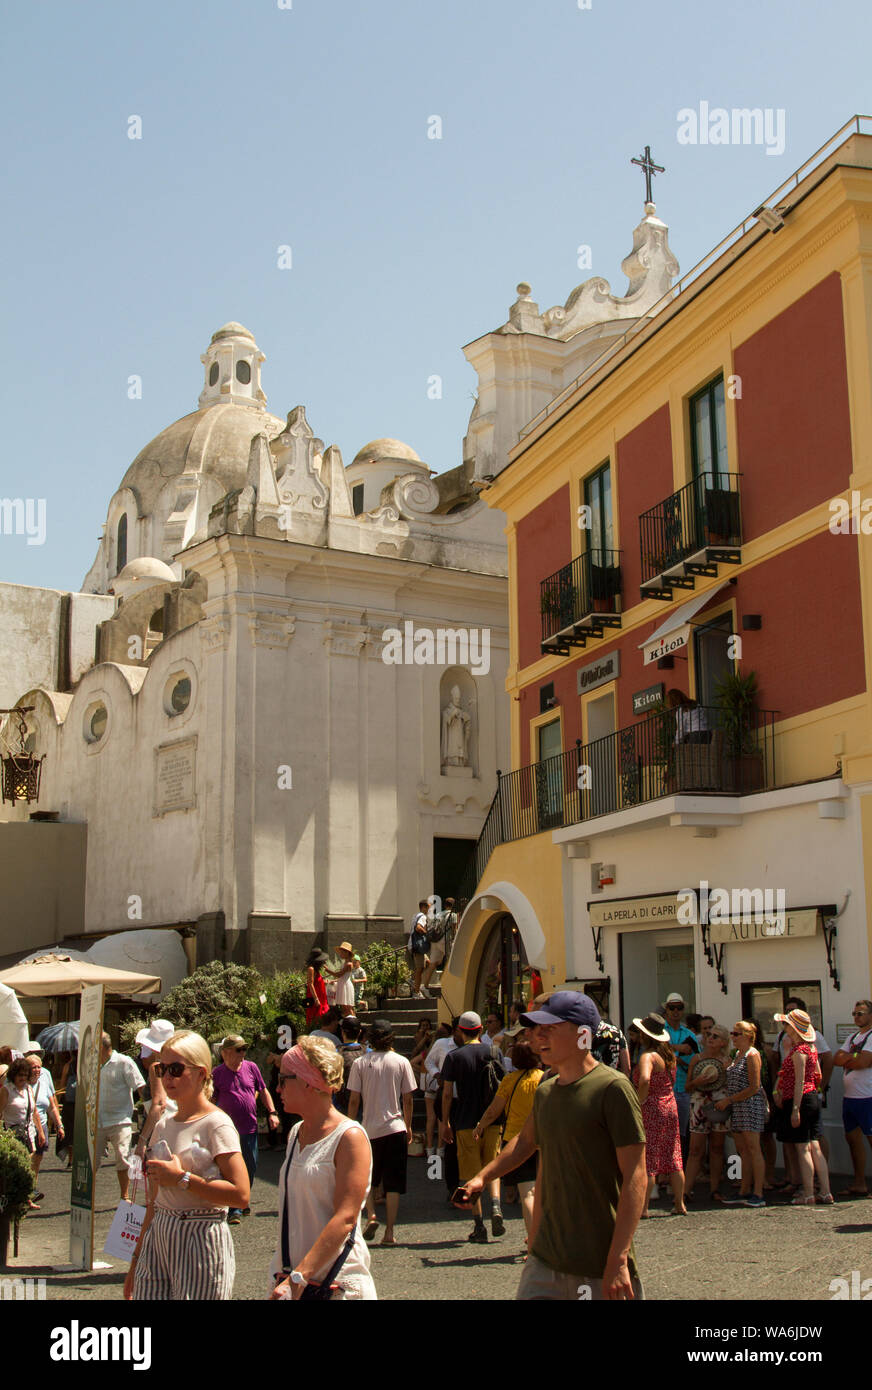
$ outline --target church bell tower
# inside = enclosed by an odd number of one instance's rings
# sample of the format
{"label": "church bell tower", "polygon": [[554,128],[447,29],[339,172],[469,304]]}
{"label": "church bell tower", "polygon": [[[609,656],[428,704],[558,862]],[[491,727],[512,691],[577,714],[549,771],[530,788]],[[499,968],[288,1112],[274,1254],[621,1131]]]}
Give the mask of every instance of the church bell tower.
{"label": "church bell tower", "polygon": [[205,370],[204,386],[199,398],[199,407],[204,408],[215,404],[228,403],[265,408],[266,398],[260,383],[260,369],[265,357],[258,347],[252,334],[239,323],[229,322],[215,332],[206,351],[201,357]]}

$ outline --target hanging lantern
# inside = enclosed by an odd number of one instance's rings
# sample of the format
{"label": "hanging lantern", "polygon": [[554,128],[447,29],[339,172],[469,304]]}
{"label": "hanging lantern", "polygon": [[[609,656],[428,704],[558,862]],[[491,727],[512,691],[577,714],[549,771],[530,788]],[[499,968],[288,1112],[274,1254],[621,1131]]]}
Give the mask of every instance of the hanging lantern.
{"label": "hanging lantern", "polygon": [[42,763],[45,757],[37,758],[25,750],[25,741],[27,734],[26,714],[34,707],[20,707],[1,713],[17,714],[19,718],[19,732],[20,752],[8,752],[2,759],[2,802],[8,801],[13,804],[17,801],[29,802],[38,800]]}

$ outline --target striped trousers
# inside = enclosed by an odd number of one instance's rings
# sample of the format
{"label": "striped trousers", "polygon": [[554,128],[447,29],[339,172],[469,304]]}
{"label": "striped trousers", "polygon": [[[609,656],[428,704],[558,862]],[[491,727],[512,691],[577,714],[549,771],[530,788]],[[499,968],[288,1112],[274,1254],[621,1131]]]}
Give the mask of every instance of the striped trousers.
{"label": "striped trousers", "polygon": [[235,1273],[235,1252],[224,1209],[176,1212],[156,1207],[152,1221],[143,1239],[135,1273],[133,1295],[134,1300],[155,1301],[231,1300]]}

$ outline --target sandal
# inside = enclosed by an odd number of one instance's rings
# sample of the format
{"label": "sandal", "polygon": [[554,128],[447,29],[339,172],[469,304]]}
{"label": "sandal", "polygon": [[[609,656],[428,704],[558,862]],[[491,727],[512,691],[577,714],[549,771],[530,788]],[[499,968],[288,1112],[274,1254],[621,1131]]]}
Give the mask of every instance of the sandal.
{"label": "sandal", "polygon": [[816,1200],[814,1196],[808,1197],[797,1195],[791,1201],[791,1206],[813,1206],[816,1204]]}
{"label": "sandal", "polygon": [[815,1199],[816,1204],[825,1205],[834,1204],[834,1198],[831,1192],[826,1194],[818,1194]]}
{"label": "sandal", "polygon": [[373,1239],[380,1224],[377,1219],[371,1219],[363,1230],[363,1237],[366,1242]]}

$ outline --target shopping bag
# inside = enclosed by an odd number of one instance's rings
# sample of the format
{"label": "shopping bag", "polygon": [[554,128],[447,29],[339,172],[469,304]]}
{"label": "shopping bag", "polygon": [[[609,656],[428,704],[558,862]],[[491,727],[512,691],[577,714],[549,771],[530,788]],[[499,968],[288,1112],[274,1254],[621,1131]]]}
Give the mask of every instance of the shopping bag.
{"label": "shopping bag", "polygon": [[[136,1202],[122,1199],[117,1208],[103,1249],[105,1253],[115,1258],[127,1261],[131,1259],[137,1244],[146,1214],[146,1206]],[[136,1197],[136,1183],[134,1183],[133,1196]]]}

